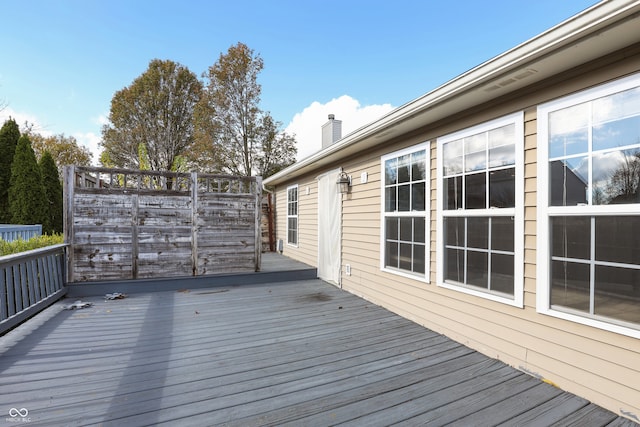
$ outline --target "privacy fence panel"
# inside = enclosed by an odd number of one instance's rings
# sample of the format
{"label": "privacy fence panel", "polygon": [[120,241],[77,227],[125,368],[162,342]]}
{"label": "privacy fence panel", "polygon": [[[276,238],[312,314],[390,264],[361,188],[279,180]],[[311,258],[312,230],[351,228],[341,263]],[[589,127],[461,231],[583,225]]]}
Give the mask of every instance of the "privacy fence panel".
{"label": "privacy fence panel", "polygon": [[261,213],[261,179],[257,177],[243,177],[192,173],[188,174],[69,166],[65,170],[65,240],[70,244],[68,260],[69,282],[189,276],[255,271],[259,269],[261,249],[260,217]]}

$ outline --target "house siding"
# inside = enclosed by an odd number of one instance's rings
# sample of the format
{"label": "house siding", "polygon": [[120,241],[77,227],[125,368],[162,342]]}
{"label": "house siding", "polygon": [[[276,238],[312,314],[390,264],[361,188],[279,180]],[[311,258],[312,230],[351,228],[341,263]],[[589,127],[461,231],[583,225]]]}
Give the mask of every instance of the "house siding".
{"label": "house siding", "polygon": [[[453,120],[424,130],[417,135],[385,143],[383,148],[372,149],[332,167],[341,167],[354,178],[351,192],[343,197],[342,244],[342,288],[492,357],[496,358],[627,417],[640,416],[640,340],[611,332],[541,314],[536,312],[537,119],[536,106],[550,100],[640,71],[640,46],[636,45],[555,77],[470,111],[462,112]],[[436,217],[437,205],[436,194],[437,178],[436,139],[441,136],[518,111],[524,111],[524,296],[522,309],[438,286],[436,282]],[[380,157],[383,155],[430,140],[431,164],[430,192],[431,196],[430,234],[431,250],[429,284],[380,270],[380,179]],[[298,248],[285,248],[285,255],[313,265],[317,257],[317,239],[313,235],[317,222],[317,197],[305,196],[302,190],[300,224],[306,228]],[[278,188],[278,207],[282,212],[282,202],[286,200],[286,185]],[[278,234],[282,239],[287,225],[279,219]],[[364,185],[360,181],[361,172],[368,172],[368,182]],[[351,265],[351,275],[345,273],[345,264]],[[300,180],[300,188],[309,185]]]}
{"label": "house siding", "polygon": [[[276,217],[276,239],[283,239],[283,254],[291,258],[302,262],[313,267],[317,267],[317,235],[318,225],[317,218],[318,204],[317,179],[309,177],[304,177],[301,179],[291,183],[288,185],[298,185],[298,241],[297,245],[291,245],[287,243],[287,186],[283,187],[278,187],[275,192],[276,206],[275,219]],[[309,190],[307,195],[307,187]]]}

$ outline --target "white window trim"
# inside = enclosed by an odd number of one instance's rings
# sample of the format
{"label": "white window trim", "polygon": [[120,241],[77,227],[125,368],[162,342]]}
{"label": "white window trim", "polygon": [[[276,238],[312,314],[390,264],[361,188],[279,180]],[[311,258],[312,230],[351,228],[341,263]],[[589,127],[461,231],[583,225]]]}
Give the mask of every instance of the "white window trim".
{"label": "white window trim", "polygon": [[[519,112],[496,119],[441,137],[437,139],[437,188],[436,267],[437,271],[436,282],[439,287],[448,289],[521,308],[524,302],[524,156],[524,112]],[[448,142],[501,127],[511,124],[515,124],[515,168],[516,172],[515,183],[515,208],[500,208],[501,212],[506,214],[511,213],[514,218],[514,293],[513,298],[505,297],[466,286],[447,283],[444,280],[444,234],[443,230],[444,220],[444,211],[443,207],[444,195],[443,172],[443,145]],[[496,209],[474,209],[460,212],[459,216],[495,216]],[[457,212],[449,212],[448,216],[457,216]]]}
{"label": "white window trim", "polygon": [[[300,238],[299,230],[300,230],[299,216],[300,200],[299,186],[296,184],[287,187],[286,195],[287,217],[287,223],[286,230],[287,228],[286,241],[288,246],[295,247],[297,248],[299,244]],[[289,191],[295,187],[297,196],[296,205],[296,215],[289,215]],[[296,243],[289,243],[289,218],[296,218],[296,237],[297,235]]]}
{"label": "white window trim", "polygon": [[[431,169],[430,142],[427,141],[392,153],[387,154],[381,157],[381,195],[380,200],[381,204],[380,247],[380,270],[400,276],[426,283],[430,283],[430,210],[431,202],[430,191]],[[417,274],[402,270],[389,268],[385,266],[385,259],[386,249],[385,244],[386,238],[385,185],[385,164],[386,160],[423,150],[426,152],[425,185],[425,209],[424,213],[425,223],[425,275]],[[407,211],[409,212],[397,214],[393,216],[417,216],[415,211]]]}
{"label": "white window trim", "polygon": [[550,246],[549,218],[554,214],[565,216],[615,215],[638,214],[638,205],[592,205],[563,207],[557,206],[549,207],[548,143],[548,116],[551,112],[626,90],[640,86],[640,73],[570,95],[538,106],[537,111],[537,249],[536,261],[537,265],[536,308],[539,313],[620,334],[640,339],[640,330],[615,323],[610,323],[600,320],[566,312],[552,309],[550,305],[550,292],[549,267]]}

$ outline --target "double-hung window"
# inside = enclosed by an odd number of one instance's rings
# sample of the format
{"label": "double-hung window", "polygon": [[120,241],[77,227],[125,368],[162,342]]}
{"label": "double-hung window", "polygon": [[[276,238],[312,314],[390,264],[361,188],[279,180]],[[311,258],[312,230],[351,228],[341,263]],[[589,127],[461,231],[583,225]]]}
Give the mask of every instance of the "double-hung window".
{"label": "double-hung window", "polygon": [[428,237],[429,229],[429,146],[427,142],[413,147],[384,156],[381,160],[382,192],[381,269],[387,271],[421,280],[428,281],[429,251]]}
{"label": "double-hung window", "polygon": [[287,243],[291,245],[297,246],[298,242],[298,186],[294,185],[287,188]]}
{"label": "double-hung window", "polygon": [[538,107],[538,238],[537,305],[540,312],[640,338],[640,73],[547,103]]}
{"label": "double-hung window", "polygon": [[517,113],[438,138],[438,188],[437,247],[438,285],[448,288],[517,306],[522,306],[523,272],[523,191],[523,113]]}

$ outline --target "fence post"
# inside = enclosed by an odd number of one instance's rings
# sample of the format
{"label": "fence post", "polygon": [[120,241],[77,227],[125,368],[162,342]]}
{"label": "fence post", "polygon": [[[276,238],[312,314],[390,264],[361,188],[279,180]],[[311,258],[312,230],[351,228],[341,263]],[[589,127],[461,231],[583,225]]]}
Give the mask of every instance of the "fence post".
{"label": "fence post", "polygon": [[255,271],[260,271],[261,265],[262,241],[261,223],[262,203],[262,177],[258,175],[255,179]]}
{"label": "fence post", "polygon": [[71,165],[64,166],[63,207],[63,225],[64,243],[69,245],[66,251],[66,269],[67,275],[66,280],[70,283],[75,281],[74,272],[74,266],[75,262],[74,253],[74,234],[73,219],[74,215],[73,211],[74,201],[75,175],[75,166]]}
{"label": "fence post", "polygon": [[138,259],[139,255],[138,234],[138,217],[139,205],[138,194],[136,190],[131,196],[132,197],[131,220],[131,257],[132,269],[131,273],[132,275],[131,279],[138,279]]}
{"label": "fence post", "polygon": [[192,171],[190,176],[191,182],[191,187],[192,219],[191,217],[192,225],[191,237],[192,257],[192,276],[198,276],[198,210],[199,206],[198,195],[198,172]]}

